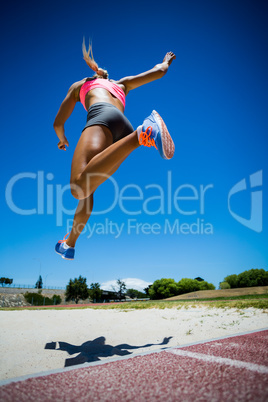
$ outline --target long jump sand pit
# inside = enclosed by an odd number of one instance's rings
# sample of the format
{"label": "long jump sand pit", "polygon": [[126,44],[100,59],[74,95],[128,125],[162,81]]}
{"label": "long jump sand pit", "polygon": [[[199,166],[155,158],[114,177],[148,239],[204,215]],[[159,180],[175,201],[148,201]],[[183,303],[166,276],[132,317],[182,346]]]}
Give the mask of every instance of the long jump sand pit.
{"label": "long jump sand pit", "polygon": [[210,308],[206,306],[191,307],[135,310],[109,310],[86,308],[87,309],[32,310],[0,311],[1,324],[0,347],[1,358],[0,369],[0,380],[8,379],[35,373],[67,367],[126,355],[137,354],[159,349],[179,346],[195,342],[261,329],[268,327],[268,313],[260,309],[251,308],[235,309]]}

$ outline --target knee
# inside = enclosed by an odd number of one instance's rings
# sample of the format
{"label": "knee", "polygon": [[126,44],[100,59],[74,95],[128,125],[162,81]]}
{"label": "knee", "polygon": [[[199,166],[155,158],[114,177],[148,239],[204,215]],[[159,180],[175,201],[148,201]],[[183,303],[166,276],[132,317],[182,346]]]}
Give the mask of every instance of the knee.
{"label": "knee", "polygon": [[71,193],[75,199],[76,198],[77,200],[81,200],[85,198],[86,198],[87,195],[86,195],[79,182],[79,179],[78,179],[71,181],[70,186]]}

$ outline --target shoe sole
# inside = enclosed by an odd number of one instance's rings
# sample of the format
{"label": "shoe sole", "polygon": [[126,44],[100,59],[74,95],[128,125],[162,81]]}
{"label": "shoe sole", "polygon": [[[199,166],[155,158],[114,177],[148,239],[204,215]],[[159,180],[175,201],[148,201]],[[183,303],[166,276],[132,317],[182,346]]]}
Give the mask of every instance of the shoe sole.
{"label": "shoe sole", "polygon": [[60,254],[62,258],[68,260],[74,260],[74,258],[68,258],[64,257],[62,253],[60,253],[55,250],[55,251],[59,256]]}
{"label": "shoe sole", "polygon": [[74,260],[74,258],[67,258],[62,255],[62,258],[66,260]]}
{"label": "shoe sole", "polygon": [[165,159],[171,159],[174,155],[175,150],[175,146],[173,141],[163,120],[159,114],[154,110],[152,112],[154,116],[156,121],[160,127],[160,131],[162,143],[162,147],[163,153]]}

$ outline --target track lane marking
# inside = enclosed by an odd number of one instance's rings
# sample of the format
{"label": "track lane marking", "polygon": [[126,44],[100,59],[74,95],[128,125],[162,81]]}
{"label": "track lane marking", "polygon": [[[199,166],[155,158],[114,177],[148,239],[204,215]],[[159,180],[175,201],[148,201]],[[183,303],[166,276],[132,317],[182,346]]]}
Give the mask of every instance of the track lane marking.
{"label": "track lane marking", "polygon": [[251,371],[258,372],[264,374],[268,374],[268,367],[261,365],[256,364],[237,360],[232,360],[232,359],[215,356],[209,355],[193,352],[187,351],[180,349],[174,349],[172,350],[167,350],[166,353],[169,353],[174,354],[180,356],[193,358],[211,363],[215,363],[227,365],[238,368],[243,368]]}

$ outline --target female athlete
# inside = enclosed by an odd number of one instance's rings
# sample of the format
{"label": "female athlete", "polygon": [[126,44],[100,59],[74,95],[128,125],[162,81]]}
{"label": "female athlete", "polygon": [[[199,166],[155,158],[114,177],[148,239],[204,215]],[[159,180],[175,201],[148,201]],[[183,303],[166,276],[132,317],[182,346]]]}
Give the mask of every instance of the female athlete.
{"label": "female athlete", "polygon": [[94,76],[74,83],[70,88],[58,111],[53,126],[59,139],[58,148],[65,151],[69,144],[65,135],[64,124],[71,114],[78,100],[82,103],[87,112],[87,121],[77,145],[72,160],[70,184],[72,194],[79,202],[74,218],[73,226],[68,238],[61,240],[56,244],[55,251],[65,259],[74,260],[75,244],[80,234],[83,230],[91,214],[93,206],[93,195],[96,189],[115,172],[130,153],[140,146],[154,146],[163,158],[168,159],[173,157],[175,147],[173,142],[164,122],[156,110],[135,130],[124,115],[125,97],[131,90],[160,78],[165,75],[171,63],[177,57],[171,51],[166,54],[162,63],[158,64],[150,70],[135,76],[128,76],[117,81],[109,80],[107,71],[99,67],[94,59],[91,44],[87,51],[84,40],[82,48],[84,59],[90,68],[95,72]]}

